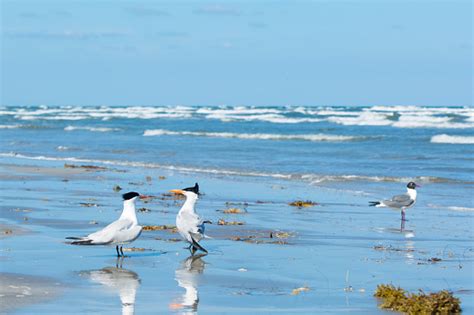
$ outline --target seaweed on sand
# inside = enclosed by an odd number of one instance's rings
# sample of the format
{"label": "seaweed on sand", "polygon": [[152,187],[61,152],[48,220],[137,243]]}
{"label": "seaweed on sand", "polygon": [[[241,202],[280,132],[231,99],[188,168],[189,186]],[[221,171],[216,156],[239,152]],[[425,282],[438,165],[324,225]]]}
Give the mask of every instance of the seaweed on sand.
{"label": "seaweed on sand", "polygon": [[163,230],[167,230],[171,232],[172,233],[176,233],[177,231],[177,230],[176,226],[170,225],[153,225],[151,226],[143,226],[143,231],[152,231]]}
{"label": "seaweed on sand", "polygon": [[402,288],[391,285],[383,285],[378,285],[374,296],[380,298],[382,301],[380,308],[396,311],[408,314],[457,314],[461,313],[460,300],[452,295],[452,293],[446,290],[432,293],[426,293],[421,290],[417,293],[408,293]]}
{"label": "seaweed on sand", "polygon": [[239,221],[226,221],[223,219],[219,219],[218,221],[218,225],[243,225],[246,223]]}
{"label": "seaweed on sand", "polygon": [[247,211],[239,209],[240,208],[229,208],[222,211],[222,212],[226,214],[239,214],[246,213]]}
{"label": "seaweed on sand", "polygon": [[317,205],[318,205],[318,203],[308,200],[304,201],[302,200],[299,200],[289,203],[290,206],[292,206],[300,208],[307,207],[311,207]]}

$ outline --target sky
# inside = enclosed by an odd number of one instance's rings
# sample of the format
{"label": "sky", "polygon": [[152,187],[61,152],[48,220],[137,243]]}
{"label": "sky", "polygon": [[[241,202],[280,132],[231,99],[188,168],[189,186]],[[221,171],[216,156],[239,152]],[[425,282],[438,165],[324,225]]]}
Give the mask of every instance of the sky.
{"label": "sky", "polygon": [[331,1],[113,1],[84,0],[80,1],[1,0],[1,80],[0,105],[246,105],[250,106],[277,105],[407,105],[472,106],[472,2],[468,0],[431,1],[427,0]]}

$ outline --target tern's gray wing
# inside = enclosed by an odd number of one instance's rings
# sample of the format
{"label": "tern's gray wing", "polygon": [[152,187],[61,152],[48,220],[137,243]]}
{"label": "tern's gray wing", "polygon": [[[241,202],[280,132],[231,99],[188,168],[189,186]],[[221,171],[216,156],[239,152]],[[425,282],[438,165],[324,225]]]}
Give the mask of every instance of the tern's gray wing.
{"label": "tern's gray wing", "polygon": [[98,231],[87,236],[87,239],[91,239],[94,244],[107,244],[113,241],[114,237],[121,231],[129,229],[133,224],[132,220],[125,219],[117,220],[113,222],[101,230]]}
{"label": "tern's gray wing", "polygon": [[389,200],[384,200],[383,203],[385,206],[395,208],[402,208],[407,207],[413,204],[414,200],[410,198],[411,197],[407,194],[401,194],[403,195],[398,195],[394,196]]}

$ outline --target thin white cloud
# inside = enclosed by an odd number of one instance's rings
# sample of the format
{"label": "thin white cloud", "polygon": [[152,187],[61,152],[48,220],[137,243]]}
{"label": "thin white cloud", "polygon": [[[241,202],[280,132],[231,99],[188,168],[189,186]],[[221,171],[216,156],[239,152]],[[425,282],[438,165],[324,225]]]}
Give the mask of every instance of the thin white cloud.
{"label": "thin white cloud", "polygon": [[170,16],[170,14],[166,11],[154,8],[146,7],[134,7],[130,8],[126,8],[125,10],[131,14],[136,16],[143,17],[157,17]]}
{"label": "thin white cloud", "polygon": [[129,34],[125,32],[119,31],[76,31],[72,30],[52,31],[13,31],[12,30],[4,32],[7,37],[23,39],[52,39],[65,40],[69,39],[74,40],[88,40],[110,38],[115,38],[128,36]]}
{"label": "thin white cloud", "polygon": [[210,5],[195,9],[193,12],[196,14],[219,15],[230,16],[239,16],[242,14],[240,10],[235,8],[230,7],[216,4],[217,5]]}

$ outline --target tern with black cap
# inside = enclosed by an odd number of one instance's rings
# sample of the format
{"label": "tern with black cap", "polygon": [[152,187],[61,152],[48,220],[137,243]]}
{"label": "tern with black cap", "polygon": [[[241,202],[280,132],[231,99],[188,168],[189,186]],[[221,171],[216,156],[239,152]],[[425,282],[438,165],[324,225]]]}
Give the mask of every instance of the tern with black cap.
{"label": "tern with black cap", "polygon": [[122,195],[123,199],[123,209],[120,217],[115,221],[98,231],[90,234],[84,237],[66,237],[73,240],[70,244],[75,245],[116,245],[117,257],[124,257],[122,245],[128,244],[136,240],[140,235],[142,231],[142,226],[138,225],[138,221],[136,215],[135,202],[138,198],[142,199],[147,197],[135,192],[129,192]]}
{"label": "tern with black cap", "polygon": [[382,207],[387,207],[399,210],[401,210],[401,218],[402,222],[406,221],[405,218],[405,210],[413,206],[416,202],[417,194],[416,187],[422,187],[414,182],[409,182],[407,185],[407,192],[404,194],[394,196],[390,199],[378,201],[373,201],[369,202],[369,206]]}
{"label": "tern with black cap", "polygon": [[181,208],[176,218],[176,224],[178,231],[184,240],[190,244],[188,248],[193,255],[198,250],[200,250],[207,254],[207,250],[202,247],[199,243],[200,240],[204,238],[210,238],[205,235],[205,223],[212,223],[209,221],[203,221],[195,211],[195,205],[199,196],[199,186],[197,182],[195,186],[182,189],[175,189],[170,191],[174,193],[186,196],[186,200]]}

